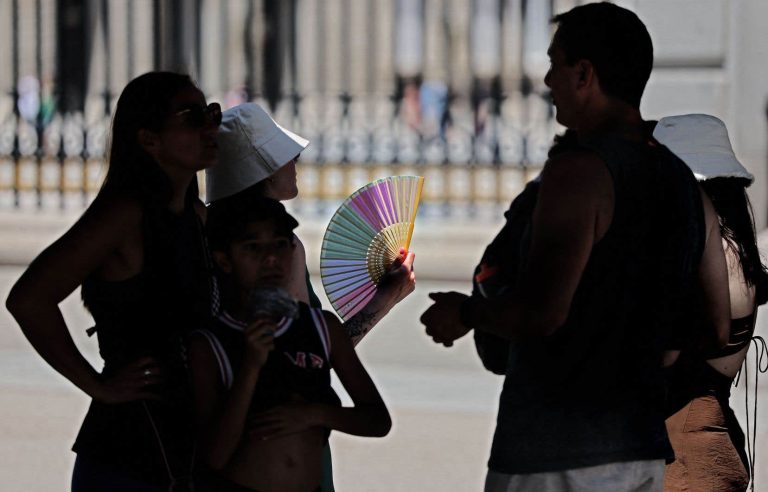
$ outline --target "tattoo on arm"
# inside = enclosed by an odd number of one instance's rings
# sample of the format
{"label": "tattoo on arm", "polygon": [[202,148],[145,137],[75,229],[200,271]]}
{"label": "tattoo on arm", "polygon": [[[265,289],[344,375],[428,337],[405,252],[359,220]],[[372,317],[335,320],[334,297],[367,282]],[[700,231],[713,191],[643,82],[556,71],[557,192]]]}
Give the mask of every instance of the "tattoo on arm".
{"label": "tattoo on arm", "polygon": [[347,334],[352,341],[356,342],[363,338],[367,332],[371,329],[377,316],[377,312],[367,312],[361,311],[346,322],[343,326]]}

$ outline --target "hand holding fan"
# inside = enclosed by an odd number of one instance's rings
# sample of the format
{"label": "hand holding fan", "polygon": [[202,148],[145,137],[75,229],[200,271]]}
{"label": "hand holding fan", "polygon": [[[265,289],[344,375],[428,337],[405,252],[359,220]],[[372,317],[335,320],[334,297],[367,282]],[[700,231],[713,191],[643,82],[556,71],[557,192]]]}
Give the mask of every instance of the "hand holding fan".
{"label": "hand holding fan", "polygon": [[400,255],[401,249],[408,250],[413,230],[424,178],[420,176],[393,176],[377,180],[362,187],[345,200],[333,216],[325,233],[322,246],[320,265],[322,282],[329,300],[341,318],[346,321],[362,309],[376,293],[380,280]]}

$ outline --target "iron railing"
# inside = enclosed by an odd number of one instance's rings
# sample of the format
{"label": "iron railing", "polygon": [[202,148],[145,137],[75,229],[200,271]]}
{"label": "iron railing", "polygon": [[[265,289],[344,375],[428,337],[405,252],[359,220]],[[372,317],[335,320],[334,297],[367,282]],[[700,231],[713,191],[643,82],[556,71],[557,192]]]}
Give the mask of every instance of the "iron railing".
{"label": "iron railing", "polygon": [[368,180],[385,175],[406,172],[426,175],[424,201],[447,215],[460,206],[507,203],[542,164],[556,127],[543,82],[552,11],[571,7],[577,0],[284,0],[0,0],[0,63],[9,68],[0,79],[0,208],[82,208],[95,195],[104,174],[106,145],[112,109],[123,86],[136,75],[156,68],[190,72],[208,97],[228,107],[251,99],[265,104],[280,123],[309,138],[313,144],[303,153],[300,170],[302,205],[307,208],[340,199]]}

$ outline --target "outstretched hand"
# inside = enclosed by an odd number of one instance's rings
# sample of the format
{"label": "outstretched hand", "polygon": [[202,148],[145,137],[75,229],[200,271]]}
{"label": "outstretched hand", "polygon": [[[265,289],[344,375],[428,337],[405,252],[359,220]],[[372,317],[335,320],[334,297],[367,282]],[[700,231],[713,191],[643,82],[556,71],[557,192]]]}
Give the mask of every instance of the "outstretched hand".
{"label": "outstretched hand", "polygon": [[463,325],[460,319],[460,307],[463,301],[467,299],[467,295],[456,292],[434,292],[429,294],[430,298],[436,302],[422,314],[420,321],[426,326],[426,334],[431,337],[435,343],[441,343],[447,347],[452,346],[454,341],[462,337],[468,333],[471,328]]}

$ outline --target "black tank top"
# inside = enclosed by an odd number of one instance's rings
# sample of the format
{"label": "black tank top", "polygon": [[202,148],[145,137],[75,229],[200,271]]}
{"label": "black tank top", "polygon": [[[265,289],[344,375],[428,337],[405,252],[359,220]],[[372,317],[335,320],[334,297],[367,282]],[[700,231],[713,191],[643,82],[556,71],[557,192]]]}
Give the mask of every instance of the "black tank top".
{"label": "black tank top", "polygon": [[139,357],[147,355],[156,358],[164,369],[165,383],[159,391],[166,399],[162,402],[149,401],[110,405],[93,401],[72,449],[137,478],[166,486],[173,476],[177,481],[185,480],[191,473],[194,437],[191,400],[187,374],[183,340],[186,333],[209,325],[211,318],[211,278],[210,262],[200,220],[194,209],[194,202],[188,201],[182,213],[176,216],[164,208],[145,206],[142,221],[144,249],[144,266],[139,274],[124,281],[110,282],[91,277],[82,284],[82,300],[93,316],[101,355],[104,361],[103,374],[110,374]]}
{"label": "black tank top", "polygon": [[612,176],[615,202],[612,222],[605,236],[594,246],[571,305],[566,323],[552,336],[512,343],[489,465],[491,469],[506,473],[530,473],[552,471],[623,461],[665,458],[672,455],[664,425],[664,398],[661,360],[666,336],[676,329],[689,301],[704,243],[703,211],[696,182],[689,169],[667,149],[654,143],[629,141],[608,137],[585,143],[584,147],[598,154]]}

